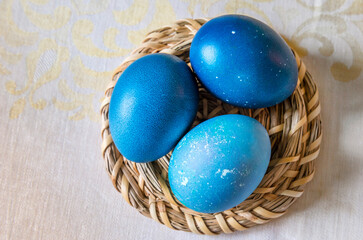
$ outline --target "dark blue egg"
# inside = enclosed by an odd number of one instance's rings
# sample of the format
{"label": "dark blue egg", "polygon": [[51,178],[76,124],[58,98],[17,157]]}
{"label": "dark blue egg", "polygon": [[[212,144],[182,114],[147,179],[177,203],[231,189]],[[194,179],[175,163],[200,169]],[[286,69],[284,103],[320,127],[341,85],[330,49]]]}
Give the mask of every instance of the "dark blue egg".
{"label": "dark blue egg", "polygon": [[234,207],[245,200],[258,186],[262,179],[268,167],[271,153],[271,146],[268,134],[264,126],[254,119],[246,116],[233,114],[215,117],[198,125],[185,135],[174,149],[169,165],[168,177],[171,189],[175,197],[184,205],[189,208],[198,212],[209,213],[221,212]]}
{"label": "dark blue egg", "polygon": [[156,160],[171,151],[192,123],[196,115],[198,106],[198,88],[194,77],[190,69],[185,62],[175,56],[167,54],[150,54],[139,59],[130,65],[121,75],[113,91],[110,102],[109,111],[109,122],[111,135],[116,146],[120,153],[128,159],[135,162],[148,162]]}
{"label": "dark blue egg", "polygon": [[225,15],[212,19],[201,27],[193,39],[190,51],[190,59],[192,67],[199,79],[208,90],[218,98],[226,102],[239,107],[255,108],[259,108],[271,106],[281,102],[290,96],[296,87],[298,76],[297,64],[294,56],[291,50],[284,40],[275,31],[265,24],[253,18],[241,15]]}

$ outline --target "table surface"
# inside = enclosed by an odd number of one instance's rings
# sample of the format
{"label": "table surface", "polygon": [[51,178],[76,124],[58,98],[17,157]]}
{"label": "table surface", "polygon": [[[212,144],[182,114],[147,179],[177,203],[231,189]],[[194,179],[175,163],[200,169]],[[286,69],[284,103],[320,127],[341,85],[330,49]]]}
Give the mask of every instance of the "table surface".
{"label": "table surface", "polygon": [[[363,231],[363,173],[363,72],[363,4],[361,0],[309,1],[260,0],[256,1],[216,0],[209,1],[179,0],[90,1],[0,0],[0,215],[0,239],[241,239],[353,239],[362,239]],[[234,234],[209,237],[174,231],[143,216],[128,205],[113,187],[105,169],[100,150],[101,137],[99,108],[104,91],[113,71],[140,42],[147,32],[181,18],[213,17],[225,13],[238,13],[251,15],[269,24],[282,34],[298,51],[319,86],[324,133],[320,155],[316,162],[316,172],[314,180],[308,184],[302,197],[291,207],[286,215],[267,224]]]}

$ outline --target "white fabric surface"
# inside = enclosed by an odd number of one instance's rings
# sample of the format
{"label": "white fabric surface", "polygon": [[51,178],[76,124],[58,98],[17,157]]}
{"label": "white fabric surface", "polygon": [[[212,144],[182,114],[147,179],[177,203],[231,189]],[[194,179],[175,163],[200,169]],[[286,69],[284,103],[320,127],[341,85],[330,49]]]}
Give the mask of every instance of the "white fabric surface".
{"label": "white fabric surface", "polygon": [[[0,218],[0,239],[221,239],[363,239],[363,139],[363,72],[363,4],[361,0],[318,1],[248,0],[244,1],[220,0],[207,1],[177,0],[94,1],[0,0]],[[180,18],[193,17],[212,17],[224,13],[246,13],[267,22],[286,37],[300,52],[307,67],[319,86],[324,134],[319,158],[316,162],[316,172],[314,180],[308,184],[302,197],[291,207],[286,215],[267,224],[237,233],[212,237],[174,231],[143,216],[125,202],[122,197],[113,187],[106,173],[100,150],[100,124],[98,111],[103,93],[113,70],[141,40],[146,32]]]}

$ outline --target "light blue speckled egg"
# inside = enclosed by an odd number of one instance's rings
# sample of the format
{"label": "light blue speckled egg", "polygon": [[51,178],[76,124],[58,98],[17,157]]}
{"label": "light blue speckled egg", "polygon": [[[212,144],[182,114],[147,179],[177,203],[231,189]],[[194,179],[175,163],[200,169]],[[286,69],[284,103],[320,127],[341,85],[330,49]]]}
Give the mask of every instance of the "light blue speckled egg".
{"label": "light blue speckled egg", "polygon": [[256,19],[241,15],[225,15],[212,19],[201,27],[195,36],[192,42],[190,52],[190,59],[192,67],[199,79],[208,90],[218,98],[225,102],[239,107],[256,108],[268,107],[281,102],[290,96],[293,92],[297,84],[298,74],[297,64],[294,56],[291,50],[284,40],[272,29],[267,25]]}
{"label": "light blue speckled egg", "polygon": [[109,111],[109,122],[111,135],[116,146],[120,153],[130,160],[136,162],[148,162],[156,160],[171,151],[191,125],[196,115],[198,106],[198,88],[194,77],[190,69],[185,62],[175,56],[167,54],[150,54],[139,59],[130,65],[121,75],[113,91],[110,102]]}
{"label": "light blue speckled egg", "polygon": [[198,212],[208,213],[212,213],[224,211],[234,207],[245,200],[257,187],[261,181],[268,167],[271,153],[271,146],[268,134],[265,128],[256,120],[247,116],[233,114],[215,117],[198,125],[185,135],[176,146],[173,152],[170,160],[168,176],[171,189],[175,197],[184,205],[189,208]]}

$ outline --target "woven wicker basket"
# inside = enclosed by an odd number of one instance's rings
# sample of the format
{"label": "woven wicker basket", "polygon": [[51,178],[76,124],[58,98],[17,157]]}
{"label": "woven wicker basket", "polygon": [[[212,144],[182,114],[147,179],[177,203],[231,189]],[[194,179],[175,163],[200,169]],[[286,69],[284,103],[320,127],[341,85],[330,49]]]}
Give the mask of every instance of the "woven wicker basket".
{"label": "woven wicker basket", "polygon": [[102,152],[106,167],[114,186],[122,195],[127,202],[145,216],[150,217],[158,222],[176,230],[189,231],[200,234],[209,234],[228,233],[244,230],[256,225],[265,223],[272,219],[282,216],[293,202],[302,195],[305,184],[312,180],[314,173],[314,161],[319,153],[322,136],[322,130],[320,116],[320,106],[317,87],[296,52],[294,51],[299,70],[297,87],[293,94],[287,100],[273,107],[252,110],[234,107],[218,100],[212,96],[199,84],[200,101],[198,113],[193,126],[205,120],[219,115],[236,113],[250,116],[262,123],[269,133],[272,149],[270,165],[259,187],[243,202],[236,207],[223,212],[212,214],[198,213],[183,206],[174,198],[168,184],[168,165],[171,152],[153,163],[134,163],[124,158],[117,150],[110,134],[108,116],[110,98],[114,87],[120,75],[132,62],[145,55],[160,52],[176,55],[189,64],[189,50],[194,35],[208,19],[186,19],[178,21],[171,26],[161,28],[151,32],[147,35],[141,46],[132,52],[117,69],[106,91],[104,100],[101,107],[102,123]]}

